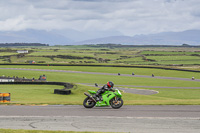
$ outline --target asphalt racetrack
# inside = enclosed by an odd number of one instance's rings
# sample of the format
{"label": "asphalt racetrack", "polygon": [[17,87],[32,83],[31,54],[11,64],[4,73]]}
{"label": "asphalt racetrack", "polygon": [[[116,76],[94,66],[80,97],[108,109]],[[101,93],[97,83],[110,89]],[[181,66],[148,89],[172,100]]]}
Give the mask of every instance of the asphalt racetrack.
{"label": "asphalt racetrack", "polygon": [[[0,128],[9,129],[18,129],[41,130],[50,130],[73,131],[91,131],[114,132],[120,132],[143,133],[200,133],[200,105],[181,105],[177,106],[173,105],[165,105],[161,106],[157,105],[133,106],[123,106],[119,109],[113,109],[110,107],[95,107],[91,109],[87,109],[80,105],[71,106],[69,105],[59,105],[37,106],[8,106],[0,105]],[[57,70],[29,69],[22,69],[16,68],[14,70],[41,71],[47,71],[62,72],[77,73],[100,74],[113,75],[117,74],[100,73],[86,72],[80,72]],[[155,77],[139,75],[134,75],[135,77],[154,78],[191,81],[191,79],[184,78],[164,77]],[[158,92],[153,91],[149,92],[143,92],[140,90],[131,91],[127,89],[123,89],[129,93],[136,93],[146,95],[150,95]],[[133,76],[124,74],[119,76]],[[1,69],[13,69],[15,68],[0,68]],[[200,89],[200,87],[190,88],[193,89]],[[193,81],[195,82],[199,82],[199,79]]]}
{"label": "asphalt racetrack", "polygon": [[162,106],[154,106],[148,105],[144,106],[140,105],[134,106],[123,106],[119,109],[113,109],[110,107],[95,107],[91,109],[87,109],[80,105],[59,105],[37,106],[5,106],[1,105],[0,108],[0,128],[9,129],[18,129],[41,130],[51,130],[74,131],[91,131],[114,132],[121,132],[144,133],[200,133],[200,106],[193,105],[179,106],[168,105]]}

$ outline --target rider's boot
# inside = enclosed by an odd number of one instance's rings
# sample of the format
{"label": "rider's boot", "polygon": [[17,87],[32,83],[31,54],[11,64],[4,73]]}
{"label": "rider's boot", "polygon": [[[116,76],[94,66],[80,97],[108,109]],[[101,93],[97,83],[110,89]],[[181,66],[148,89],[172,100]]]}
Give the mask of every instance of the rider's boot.
{"label": "rider's boot", "polygon": [[103,100],[102,96],[99,96],[99,101],[103,101]]}
{"label": "rider's boot", "polygon": [[94,96],[93,94],[93,98],[95,99],[95,103],[96,102],[100,100],[99,96],[95,94]]}

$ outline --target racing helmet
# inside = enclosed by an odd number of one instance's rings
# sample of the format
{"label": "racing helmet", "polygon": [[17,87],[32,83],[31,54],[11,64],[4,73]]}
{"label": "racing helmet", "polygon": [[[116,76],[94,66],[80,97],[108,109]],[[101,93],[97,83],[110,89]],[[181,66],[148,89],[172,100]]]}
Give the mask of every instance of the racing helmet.
{"label": "racing helmet", "polygon": [[107,82],[107,85],[109,88],[113,88],[114,84],[112,81],[108,81],[110,82]]}

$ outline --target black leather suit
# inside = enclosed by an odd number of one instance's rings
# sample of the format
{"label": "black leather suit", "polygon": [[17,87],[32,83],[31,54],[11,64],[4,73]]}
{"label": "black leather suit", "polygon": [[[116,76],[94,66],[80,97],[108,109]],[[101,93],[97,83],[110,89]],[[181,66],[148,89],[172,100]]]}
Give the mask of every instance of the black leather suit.
{"label": "black leather suit", "polygon": [[109,88],[107,85],[105,85],[97,91],[96,96],[101,96],[101,94],[102,94],[106,91],[113,91],[112,87]]}

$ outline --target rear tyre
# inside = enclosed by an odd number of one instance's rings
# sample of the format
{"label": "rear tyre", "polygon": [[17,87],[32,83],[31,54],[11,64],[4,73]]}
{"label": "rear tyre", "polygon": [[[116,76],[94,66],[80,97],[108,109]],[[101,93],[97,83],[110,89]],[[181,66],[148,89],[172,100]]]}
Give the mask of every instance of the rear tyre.
{"label": "rear tyre", "polygon": [[93,108],[95,106],[96,102],[95,102],[91,99],[89,97],[85,98],[85,100],[83,102],[83,106],[86,108]]}
{"label": "rear tyre", "polygon": [[114,98],[110,100],[110,104],[112,108],[117,109],[121,107],[122,107],[123,104],[123,100],[120,98],[115,98],[114,96]]}

